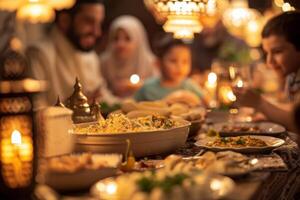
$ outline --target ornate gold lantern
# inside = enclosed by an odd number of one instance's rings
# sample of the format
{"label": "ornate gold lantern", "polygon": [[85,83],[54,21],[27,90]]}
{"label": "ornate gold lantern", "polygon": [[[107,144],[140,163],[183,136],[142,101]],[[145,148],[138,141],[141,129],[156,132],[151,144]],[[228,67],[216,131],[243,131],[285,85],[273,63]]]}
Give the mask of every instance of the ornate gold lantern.
{"label": "ornate gold lantern", "polygon": [[0,97],[0,199],[27,199],[31,195],[34,183],[36,167],[36,153],[36,147],[34,120],[34,116],[32,96],[33,94],[42,90],[44,86],[38,81],[24,78],[23,74],[26,67],[26,60],[19,54],[15,52],[9,52],[2,60],[1,66]]}

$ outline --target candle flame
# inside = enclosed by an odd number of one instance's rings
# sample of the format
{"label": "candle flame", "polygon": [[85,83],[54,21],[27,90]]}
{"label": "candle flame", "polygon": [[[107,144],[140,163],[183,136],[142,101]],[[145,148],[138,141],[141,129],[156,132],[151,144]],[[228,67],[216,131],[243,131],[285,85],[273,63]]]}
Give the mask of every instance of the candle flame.
{"label": "candle flame", "polygon": [[244,84],[242,80],[238,80],[237,85],[238,88],[242,88]]}
{"label": "candle flame", "polygon": [[211,71],[208,75],[208,83],[212,85],[215,84],[216,84],[217,81],[217,77],[216,73],[212,72]]}
{"label": "candle flame", "polygon": [[234,79],[236,75],[236,72],[234,67],[232,66],[230,66],[229,69],[229,74],[231,79]]}
{"label": "candle flame", "polygon": [[136,84],[139,83],[140,79],[140,78],[137,74],[133,74],[132,76],[131,74],[130,81],[132,84]]}
{"label": "candle flame", "polygon": [[236,97],[232,91],[228,91],[227,96],[228,99],[233,102],[236,101]]}
{"label": "candle flame", "polygon": [[17,145],[21,145],[22,143],[22,138],[21,134],[18,130],[14,130],[11,135],[11,143]]}

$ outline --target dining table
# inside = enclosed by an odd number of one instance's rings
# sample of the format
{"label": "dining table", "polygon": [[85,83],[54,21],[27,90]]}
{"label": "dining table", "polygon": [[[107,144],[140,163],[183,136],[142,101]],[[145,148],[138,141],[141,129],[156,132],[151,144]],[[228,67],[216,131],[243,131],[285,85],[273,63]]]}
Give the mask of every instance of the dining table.
{"label": "dining table", "polygon": [[[234,190],[223,200],[273,200],[278,199],[283,200],[300,199],[300,158],[299,149],[297,143],[297,134],[287,131],[277,136],[276,136],[286,141],[283,145],[269,152],[246,154],[251,158],[255,158],[259,160],[259,167],[248,175],[234,179],[235,185]],[[214,119],[207,118],[201,129],[198,131],[198,135],[189,138],[184,146],[169,154],[161,155],[148,156],[147,159],[157,159],[159,160],[163,159],[170,154],[177,154],[186,157],[198,155],[202,154],[208,150],[195,145],[198,136],[204,133],[208,123],[209,127],[217,121]],[[96,198],[90,195],[89,189],[86,191],[79,191],[64,193],[59,193],[54,191],[56,199],[69,200],[96,200]],[[222,113],[222,120],[226,114]]]}

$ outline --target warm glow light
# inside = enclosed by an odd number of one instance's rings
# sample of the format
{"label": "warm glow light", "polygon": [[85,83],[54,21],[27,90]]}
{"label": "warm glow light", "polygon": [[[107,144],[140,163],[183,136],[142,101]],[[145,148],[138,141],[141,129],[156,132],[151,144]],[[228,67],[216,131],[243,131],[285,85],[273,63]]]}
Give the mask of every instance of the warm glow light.
{"label": "warm glow light", "polygon": [[238,109],[234,108],[233,108],[229,110],[229,113],[232,114],[238,114]]}
{"label": "warm glow light", "polygon": [[233,102],[236,101],[236,97],[232,91],[229,91],[227,94],[227,98],[231,101]]}
{"label": "warm glow light", "polygon": [[14,130],[11,135],[11,143],[15,145],[21,145],[22,143],[22,138],[21,134],[18,130]]}
{"label": "warm glow light", "polygon": [[[203,27],[200,21],[201,13],[205,13],[207,1],[205,0],[176,0],[178,1],[170,0],[144,0],[147,7],[153,14],[156,17],[157,21],[166,21],[163,27],[165,31],[173,33],[175,38],[185,39],[189,40],[194,38],[194,33],[198,33],[201,32]],[[209,8],[210,12],[213,12],[214,0],[208,0],[211,1]]]}
{"label": "warm glow light", "polygon": [[44,3],[41,3],[41,0],[29,0],[25,5],[20,8],[19,9],[17,13],[17,18],[21,20],[25,20],[30,22],[33,23],[43,23],[50,22],[54,19],[55,15],[54,10],[48,5]]}
{"label": "warm glow light", "polygon": [[238,88],[242,88],[243,86],[243,81],[242,80],[238,80],[237,85]]}
{"label": "warm glow light", "polygon": [[262,20],[257,18],[249,21],[245,28],[245,39],[248,45],[252,47],[258,47],[261,43],[261,33],[263,26],[263,22]]}
{"label": "warm glow light", "polygon": [[282,7],[284,3],[284,0],[274,0],[275,5],[278,7]]}
{"label": "warm glow light", "polygon": [[166,32],[169,32],[174,33],[174,38],[185,39],[193,39],[194,37],[194,33],[198,33],[202,31],[203,28],[198,18],[199,17],[191,16],[184,16],[170,15],[172,16],[168,16],[167,20],[163,27]]}
{"label": "warm glow light", "polygon": [[251,166],[252,165],[254,165],[258,163],[258,159],[256,158],[252,159],[250,161]]}
{"label": "warm glow light", "polygon": [[282,6],[282,11],[285,12],[292,11],[296,9],[294,7],[289,4],[291,3],[284,3]]}
{"label": "warm glow light", "polygon": [[19,8],[23,2],[23,0],[0,0],[0,10],[14,11],[15,10]]}
{"label": "warm glow light", "polygon": [[216,99],[217,91],[217,77],[216,73],[212,72],[211,71],[208,75],[207,81],[205,83],[205,87],[208,93],[210,98],[209,105],[212,108],[216,107],[217,103]]}
{"label": "warm glow light", "polygon": [[228,105],[235,101],[236,101],[236,97],[233,92],[230,86],[226,85],[225,86],[221,86],[219,90],[219,98],[220,102],[226,105]]}
{"label": "warm glow light", "polygon": [[222,187],[222,182],[220,180],[214,179],[213,179],[210,184],[210,187],[213,191],[217,191],[221,189]]}
{"label": "warm glow light", "polygon": [[232,80],[235,79],[236,74],[236,70],[234,66],[229,66],[229,75]]}
{"label": "warm glow light", "polygon": [[101,199],[115,199],[117,194],[117,186],[115,182],[110,180],[104,182],[100,182],[96,184],[97,189],[100,193]]}
{"label": "warm glow light", "polygon": [[[232,7],[226,10],[223,15],[223,21],[229,32],[234,35],[239,37],[243,37],[245,29],[249,22],[256,19],[261,17],[261,16],[258,11],[249,8],[246,0],[233,0],[232,3]],[[253,25],[250,27],[253,28]]]}
{"label": "warm glow light", "polygon": [[108,184],[107,184],[106,188],[106,192],[109,194],[115,194],[117,190],[116,184],[114,183],[110,183]]}
{"label": "warm glow light", "polygon": [[131,74],[130,81],[132,84],[138,84],[140,82],[140,78],[137,74],[133,74],[132,76]]}
{"label": "warm glow light", "polygon": [[216,73],[212,72],[211,71],[208,75],[208,83],[212,85],[216,84],[217,80],[217,76]]}
{"label": "warm glow light", "polygon": [[75,1],[76,0],[48,0],[48,4],[55,9],[59,10],[71,8],[74,5]]}
{"label": "warm glow light", "polygon": [[32,127],[31,126],[31,120],[26,116],[18,116],[14,117],[1,118],[0,122],[0,138],[1,136],[0,145],[0,152],[1,150],[0,158],[2,167],[1,170],[5,183],[8,187],[13,188],[23,187],[29,184],[32,177],[33,148],[33,142],[31,136]]}

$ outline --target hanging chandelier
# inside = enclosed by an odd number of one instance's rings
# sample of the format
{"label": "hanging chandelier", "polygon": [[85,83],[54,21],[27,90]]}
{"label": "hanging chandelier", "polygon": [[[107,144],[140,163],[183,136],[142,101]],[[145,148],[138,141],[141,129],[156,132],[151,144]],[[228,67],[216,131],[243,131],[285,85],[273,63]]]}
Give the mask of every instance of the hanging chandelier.
{"label": "hanging chandelier", "polygon": [[75,0],[0,0],[0,10],[12,11],[16,11],[18,20],[24,20],[28,21],[32,23],[43,23],[50,22],[54,19],[55,15],[54,9],[55,10],[67,9],[73,6],[75,2]]}
{"label": "hanging chandelier", "polygon": [[193,39],[195,33],[200,33],[203,27],[200,21],[200,17],[201,13],[204,13],[206,9],[206,5],[209,0],[144,0],[145,4],[150,11],[154,16],[158,23],[164,23],[163,27],[165,31],[173,33],[175,38],[188,39]]}

